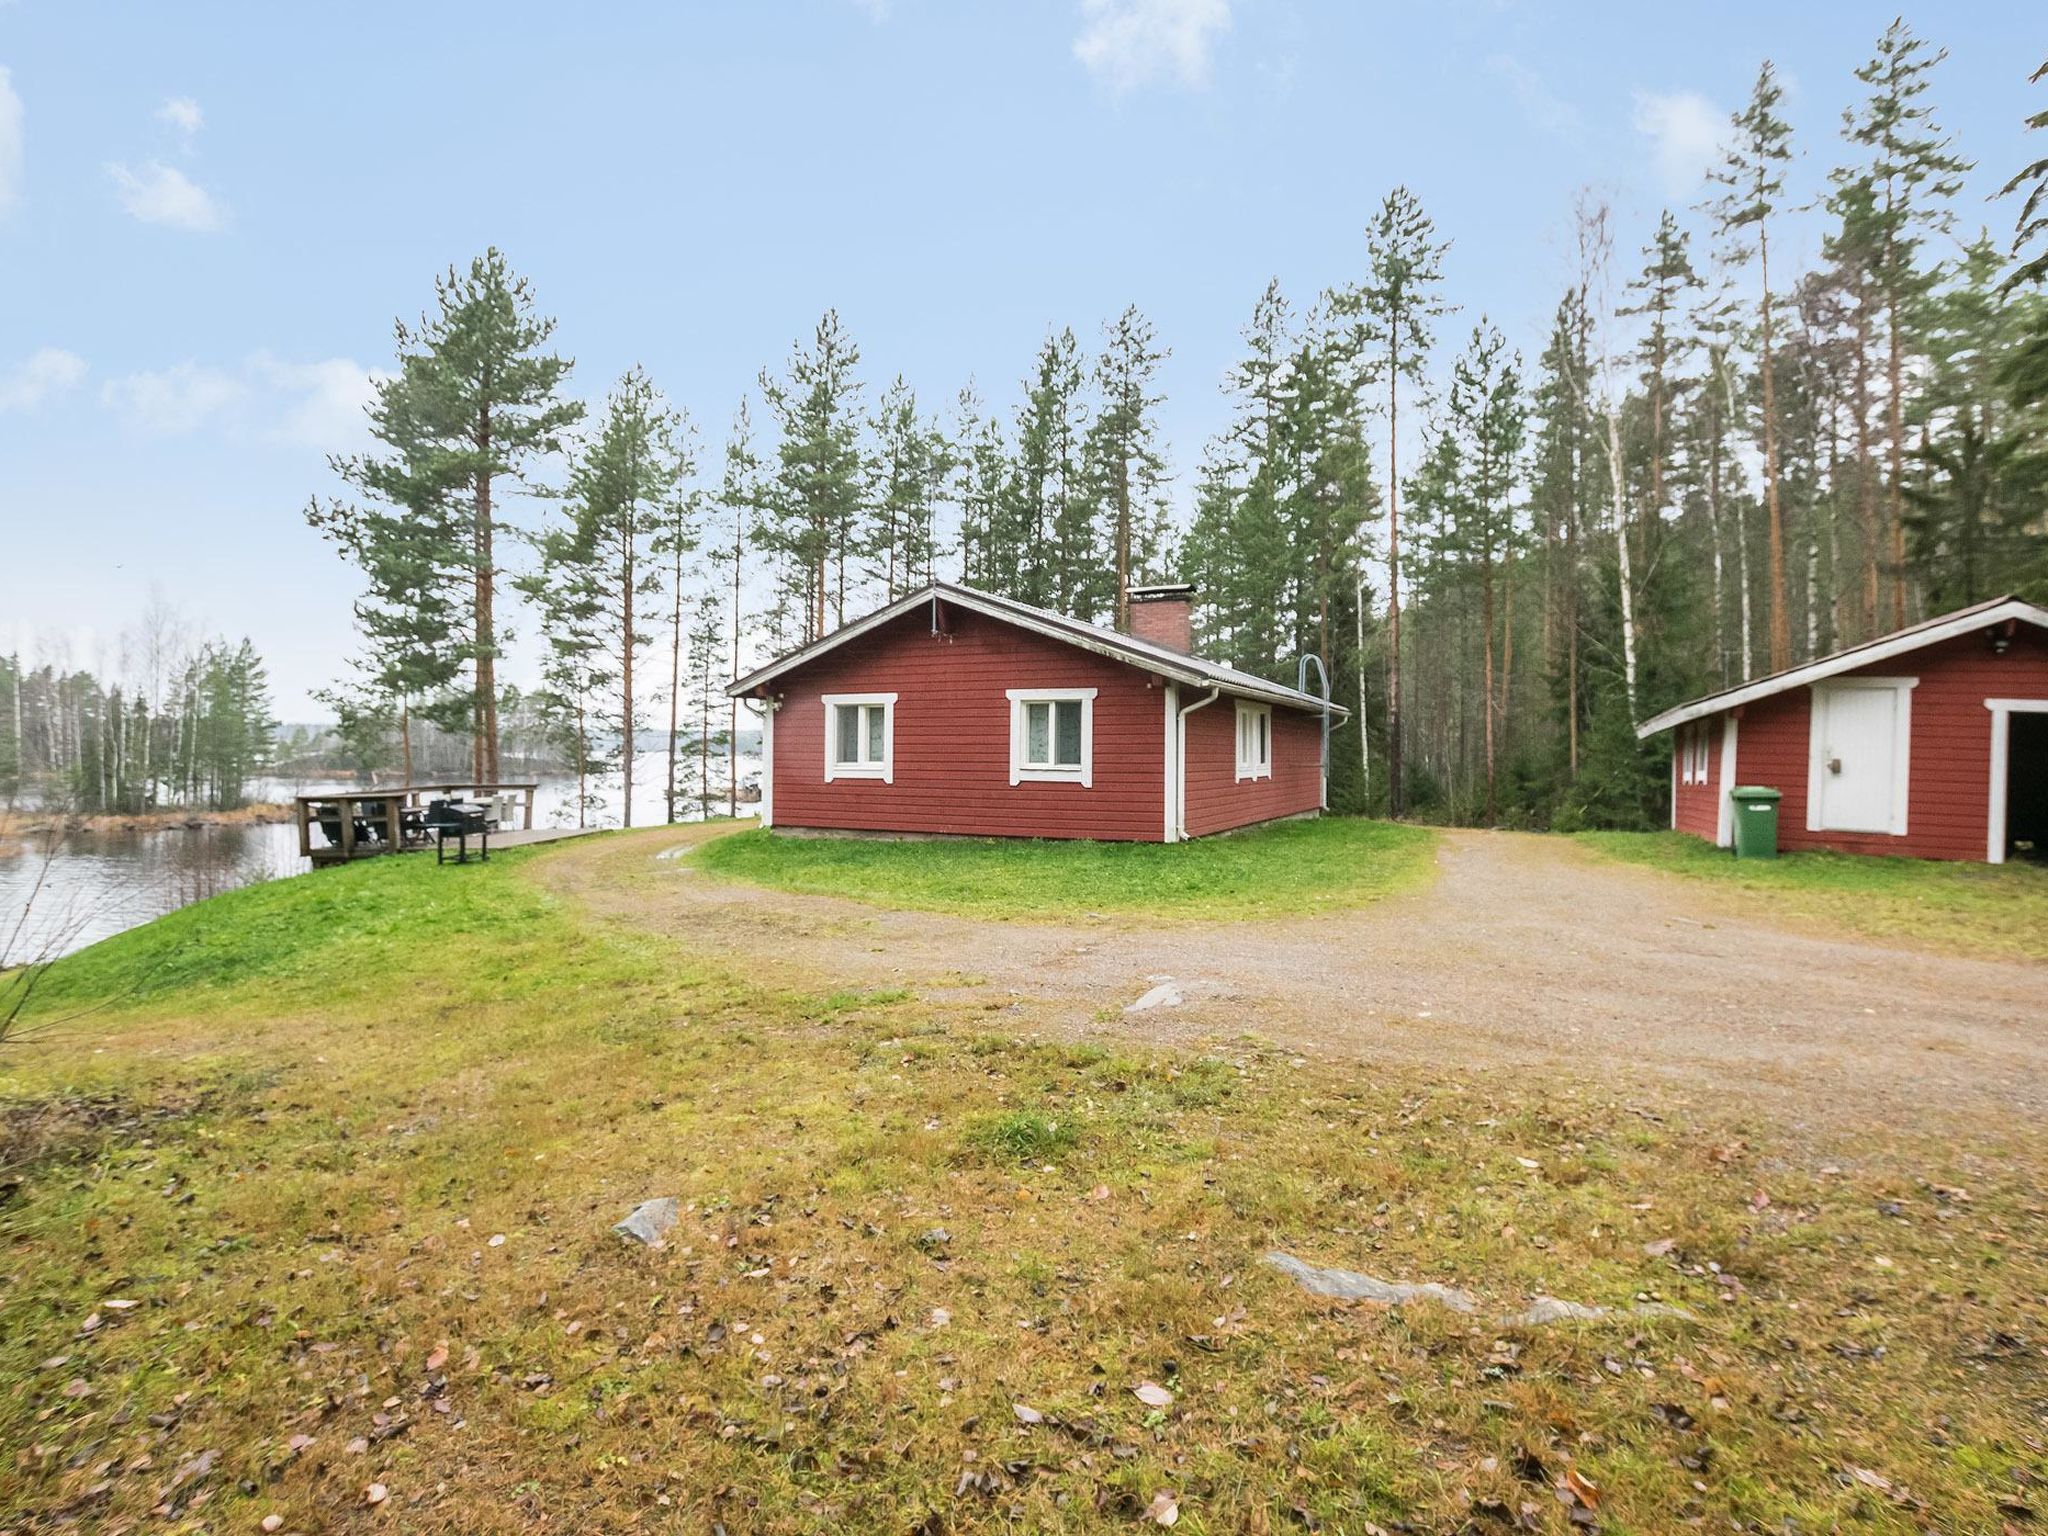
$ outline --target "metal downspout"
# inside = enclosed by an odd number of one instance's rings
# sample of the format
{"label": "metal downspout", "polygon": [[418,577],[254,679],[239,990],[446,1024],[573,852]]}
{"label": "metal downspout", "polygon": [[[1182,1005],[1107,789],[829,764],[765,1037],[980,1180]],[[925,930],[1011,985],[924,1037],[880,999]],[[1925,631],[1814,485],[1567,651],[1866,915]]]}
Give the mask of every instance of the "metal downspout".
{"label": "metal downspout", "polygon": [[1326,811],[1328,807],[1328,786],[1330,766],[1331,700],[1331,686],[1329,676],[1320,656],[1315,653],[1305,653],[1297,661],[1297,692],[1307,693],[1307,676],[1310,663],[1314,664],[1319,683],[1318,696],[1322,702],[1321,719],[1321,783],[1319,808]]}
{"label": "metal downspout", "polygon": [[1179,840],[1186,840],[1189,836],[1186,826],[1186,720],[1189,715],[1214,703],[1221,695],[1221,686],[1212,688],[1206,697],[1194,703],[1182,707],[1177,713],[1176,736],[1176,835]]}

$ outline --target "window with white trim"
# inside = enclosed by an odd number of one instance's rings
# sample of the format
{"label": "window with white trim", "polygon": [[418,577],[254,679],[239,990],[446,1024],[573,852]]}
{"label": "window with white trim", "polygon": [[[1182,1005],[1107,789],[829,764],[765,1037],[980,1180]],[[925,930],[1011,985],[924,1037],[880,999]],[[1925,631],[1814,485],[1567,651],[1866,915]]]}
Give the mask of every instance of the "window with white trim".
{"label": "window with white trim", "polygon": [[1007,689],[1011,707],[1011,782],[1073,782],[1092,787],[1093,708],[1097,690],[1093,688],[1069,689]]}
{"label": "window with white trim", "polygon": [[1271,706],[1249,704],[1239,700],[1236,707],[1236,779],[1240,781],[1272,777]]}
{"label": "window with white trim", "polygon": [[1705,784],[1709,781],[1711,729],[1706,721],[1690,723],[1680,731],[1682,782],[1687,785]]}
{"label": "window with white trim", "polygon": [[898,695],[894,693],[822,695],[825,712],[824,778],[828,782],[840,779],[875,779],[893,783],[893,714]]}

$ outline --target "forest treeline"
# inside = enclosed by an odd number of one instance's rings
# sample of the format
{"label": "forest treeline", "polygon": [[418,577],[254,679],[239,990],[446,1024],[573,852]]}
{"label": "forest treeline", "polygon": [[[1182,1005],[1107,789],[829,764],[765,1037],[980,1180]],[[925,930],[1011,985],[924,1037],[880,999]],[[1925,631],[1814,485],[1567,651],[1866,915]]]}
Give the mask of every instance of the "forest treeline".
{"label": "forest treeline", "polygon": [[131,813],[173,808],[228,810],[242,806],[249,781],[269,767],[275,732],[266,669],[248,640],[192,639],[161,610],[125,639],[123,661],[104,675],[50,661],[0,655],[0,805],[24,800],[81,814]]}
{"label": "forest treeline", "polygon": [[[1858,72],[1838,141],[1795,144],[1772,65],[1763,63],[1697,207],[1671,209],[1625,240],[1592,194],[1571,210],[1575,258],[1545,330],[1520,339],[1460,307],[1445,270],[1451,242],[1411,191],[1396,187],[1370,217],[1356,275],[1298,300],[1273,283],[1254,302],[1228,388],[1232,419],[1189,470],[1182,526],[1158,421],[1163,344],[1135,306],[1087,338],[1055,327],[1003,408],[969,385],[935,405],[901,377],[871,389],[857,344],[832,312],[741,400],[718,451],[637,367],[588,409],[529,287],[495,250],[444,276],[370,411],[376,451],[333,461],[346,493],[307,510],[362,574],[361,656],[332,697],[362,750],[409,765],[415,721],[466,734],[477,778],[497,777],[505,603],[522,599],[537,618],[546,671],[536,702],[561,748],[586,771],[634,768],[603,745],[666,730],[670,813],[734,793],[729,748],[740,717],[721,689],[751,655],[807,642],[940,574],[1097,622],[1122,623],[1134,581],[1177,575],[1198,584],[1200,644],[1213,657],[1288,683],[1313,653],[1354,715],[1332,745],[1335,806],[1536,825],[1652,825],[1664,814],[1665,753],[1635,740],[1634,724],[1662,707],[2003,591],[2048,593],[2048,159],[2016,169],[1996,238],[1959,205],[1970,159],[1941,125],[1932,91],[1944,54],[1896,22]],[[1824,229],[1813,264],[1788,263],[1793,222]]]}

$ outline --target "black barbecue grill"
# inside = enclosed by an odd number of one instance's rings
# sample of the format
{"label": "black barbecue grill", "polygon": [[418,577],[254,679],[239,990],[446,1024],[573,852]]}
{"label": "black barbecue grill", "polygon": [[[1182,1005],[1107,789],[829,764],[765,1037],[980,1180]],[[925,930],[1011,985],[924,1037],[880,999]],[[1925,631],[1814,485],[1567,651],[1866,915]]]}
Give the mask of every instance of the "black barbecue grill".
{"label": "black barbecue grill", "polygon": [[437,864],[445,861],[445,843],[452,836],[458,841],[458,863],[468,863],[467,842],[471,835],[478,837],[480,844],[480,859],[487,860],[489,834],[495,824],[490,805],[482,802],[435,798],[429,802],[424,821],[425,829],[434,835],[436,842]]}

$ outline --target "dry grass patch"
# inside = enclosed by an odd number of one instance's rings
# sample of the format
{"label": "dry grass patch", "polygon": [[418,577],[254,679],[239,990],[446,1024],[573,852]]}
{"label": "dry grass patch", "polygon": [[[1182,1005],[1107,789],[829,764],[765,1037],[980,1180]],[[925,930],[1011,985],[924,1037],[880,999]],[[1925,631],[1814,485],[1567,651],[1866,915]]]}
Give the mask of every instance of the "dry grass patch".
{"label": "dry grass patch", "polygon": [[[1892,1137],[1839,1170],[1721,1110],[1604,1089],[1313,1064],[1237,1039],[1192,1056],[1016,1038],[893,994],[783,995],[582,919],[542,898],[510,856],[462,871],[388,860],[219,899],[166,924],[87,954],[58,993],[149,976],[147,996],[5,1058],[7,1125],[108,1105],[12,1148],[0,1213],[2,1528],[249,1530],[272,1512],[291,1530],[525,1530],[946,1531],[1126,1529],[1171,1504],[1187,1531],[1568,1528],[1563,1483],[1604,1529],[1993,1529],[2042,1508],[2047,1271],[2039,1143],[2021,1131],[1958,1148]],[[1503,1312],[1540,1293],[1617,1306],[1655,1297],[1693,1315],[1520,1330],[1426,1306],[1392,1310],[1314,1300],[1258,1262],[1269,1247],[1394,1278],[1461,1285]],[[659,1193],[684,1205],[664,1249],[626,1245],[609,1224]],[[151,944],[198,942],[229,980],[144,966]],[[318,908],[319,945],[286,942],[298,901]]]}

